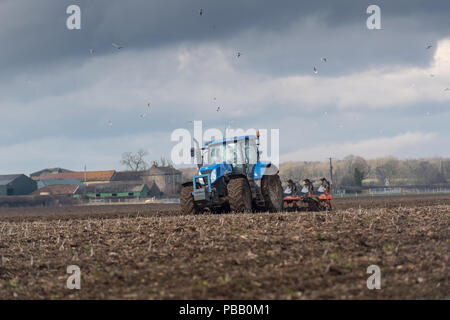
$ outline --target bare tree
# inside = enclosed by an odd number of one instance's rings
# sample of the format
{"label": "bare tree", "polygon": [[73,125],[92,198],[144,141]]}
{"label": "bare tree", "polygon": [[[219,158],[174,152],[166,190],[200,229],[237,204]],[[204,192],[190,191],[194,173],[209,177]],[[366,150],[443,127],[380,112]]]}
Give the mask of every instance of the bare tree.
{"label": "bare tree", "polygon": [[353,177],[354,183],[357,186],[362,186],[362,181],[367,177],[370,172],[370,167],[364,158],[357,156],[350,155],[344,158],[347,173],[347,177],[343,180],[349,180],[349,177]]}
{"label": "bare tree", "polygon": [[412,172],[416,179],[417,183],[425,185],[430,185],[440,183],[444,183],[446,182],[445,178],[439,170],[439,169],[427,161],[420,161],[412,168]]}
{"label": "bare tree", "polygon": [[397,173],[399,165],[399,164],[398,160],[394,158],[391,158],[387,160],[382,164],[378,165],[375,170],[375,174],[379,181],[384,184],[386,181],[390,181]]}
{"label": "bare tree", "polygon": [[130,152],[126,152],[122,154],[122,158],[120,162],[122,165],[126,166],[128,170],[133,171],[139,171],[148,169],[148,165],[146,161],[145,162],[144,157],[148,155],[148,152],[147,152],[142,149],[141,149],[134,153]]}

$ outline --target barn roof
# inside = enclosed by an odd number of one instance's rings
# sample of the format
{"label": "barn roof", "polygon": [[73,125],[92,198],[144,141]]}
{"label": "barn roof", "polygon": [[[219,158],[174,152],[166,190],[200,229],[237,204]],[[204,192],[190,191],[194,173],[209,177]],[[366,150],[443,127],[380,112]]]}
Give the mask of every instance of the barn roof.
{"label": "barn roof", "polygon": [[125,171],[121,172],[115,172],[115,173],[112,178],[111,181],[136,181],[143,180],[143,178],[146,174],[146,171]]}
{"label": "barn roof", "polygon": [[55,185],[77,185],[81,186],[85,185],[80,181],[75,179],[58,179],[54,180],[39,180],[35,182],[37,182],[37,186],[38,188],[42,188],[46,186]]}
{"label": "barn roof", "polygon": [[164,167],[153,166],[147,171],[147,175],[149,176],[164,175],[168,175],[181,174],[181,171],[178,170],[170,166]]}
{"label": "barn roof", "polygon": [[95,184],[79,188],[77,191],[77,194],[92,193],[114,193],[137,192],[141,192],[146,185],[146,184],[141,181],[125,182],[113,181],[113,182],[101,184]]}
{"label": "barn roof", "polygon": [[44,174],[58,173],[62,173],[73,172],[73,171],[67,169],[56,167],[58,168],[48,168],[40,170],[36,172],[30,174],[30,177],[34,178],[38,178],[40,176]]}
{"label": "barn roof", "polygon": [[56,185],[52,185],[46,186],[35,191],[34,191],[32,195],[40,195],[43,193],[47,193],[51,195],[63,195],[74,194],[80,186],[76,184],[72,184],[66,185],[58,184]]}
{"label": "barn roof", "polygon": [[39,180],[53,180],[70,179],[74,179],[78,180],[82,182],[86,180],[87,181],[110,181],[113,176],[115,172],[114,170],[108,170],[106,171],[96,171],[76,172],[60,173],[48,174],[44,174],[39,177]]}
{"label": "barn roof", "polygon": [[0,185],[6,185],[10,183],[19,177],[23,175],[24,174],[11,174],[7,175],[0,175]]}

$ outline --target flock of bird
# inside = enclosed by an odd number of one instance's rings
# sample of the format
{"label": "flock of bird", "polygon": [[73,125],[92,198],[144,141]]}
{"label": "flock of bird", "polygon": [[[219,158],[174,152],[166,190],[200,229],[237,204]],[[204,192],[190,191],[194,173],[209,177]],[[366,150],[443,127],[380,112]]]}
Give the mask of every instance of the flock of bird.
{"label": "flock of bird", "polygon": [[[112,43],[112,47],[119,51],[125,48],[123,45],[115,44],[117,43]],[[320,69],[316,66],[313,67],[313,72],[314,74],[318,74]],[[205,12],[203,8],[202,7],[199,11],[199,16],[203,16]],[[323,57],[320,59],[322,63],[325,63],[329,60],[325,57]],[[428,50],[434,47],[430,44],[428,44],[424,49]],[[141,115],[140,113],[140,118],[142,119],[146,117],[146,113],[142,113]],[[95,52],[95,49],[90,49],[89,52],[92,56]],[[241,52],[237,52],[236,55],[237,58],[240,58],[242,54]],[[216,109],[216,113],[221,111],[221,107],[219,105]],[[151,106],[150,102],[148,102],[147,105],[149,110],[148,110],[150,113]],[[112,126],[112,122],[110,119],[108,122],[109,126]],[[450,91],[450,90],[449,86],[443,90],[446,91]],[[430,74],[430,77],[434,78],[435,76],[434,74]],[[191,121],[187,121],[187,123],[193,123],[193,120],[189,120]],[[215,102],[217,99],[215,96],[213,99]],[[415,84],[412,84],[411,87],[415,87]],[[327,115],[327,111],[323,114]]]}
{"label": "flock of bird", "polygon": [[[125,46],[114,43],[112,43],[112,47],[113,47],[118,50],[121,50],[125,48]],[[199,11],[199,15],[202,16],[203,16],[204,12],[205,11],[201,8]],[[90,55],[93,55],[95,52],[95,50],[91,48],[89,51]],[[146,115],[147,114],[143,113],[138,116],[142,119],[146,117]],[[242,54],[241,52],[237,52],[236,54],[237,58],[240,58]],[[219,106],[216,108],[216,112],[220,112],[221,111],[221,107]],[[108,123],[109,126],[112,126],[113,124],[112,120],[109,120]],[[150,101],[147,105],[150,112],[151,106]],[[187,121],[187,123],[193,123],[192,119],[191,121]],[[218,100],[216,99],[218,98],[214,97],[214,101]]]}

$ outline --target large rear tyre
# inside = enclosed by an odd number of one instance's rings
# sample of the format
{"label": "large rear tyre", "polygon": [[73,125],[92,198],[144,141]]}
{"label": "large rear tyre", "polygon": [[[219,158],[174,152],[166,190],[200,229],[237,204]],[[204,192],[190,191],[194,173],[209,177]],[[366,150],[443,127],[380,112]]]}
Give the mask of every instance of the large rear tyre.
{"label": "large rear tyre", "polygon": [[193,190],[193,186],[184,186],[181,191],[180,197],[180,201],[182,212],[189,215],[197,214],[199,210],[195,204],[194,199],[192,195]]}
{"label": "large rear tyre", "polygon": [[270,212],[281,212],[283,209],[283,191],[280,179],[278,175],[267,175],[263,177],[261,185],[263,197],[265,201],[266,210]]}
{"label": "large rear tyre", "polygon": [[230,208],[232,212],[252,212],[252,197],[250,188],[248,183],[245,178],[235,178],[230,180],[228,184],[228,197]]}

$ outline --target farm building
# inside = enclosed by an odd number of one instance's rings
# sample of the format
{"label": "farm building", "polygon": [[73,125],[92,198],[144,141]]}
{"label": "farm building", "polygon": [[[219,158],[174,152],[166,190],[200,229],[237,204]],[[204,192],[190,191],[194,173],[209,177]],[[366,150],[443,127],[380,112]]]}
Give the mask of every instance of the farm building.
{"label": "farm building", "polygon": [[116,172],[113,170],[108,170],[106,171],[96,171],[76,172],[56,173],[44,174],[40,175],[39,180],[61,180],[74,179],[82,182],[82,183],[87,185],[99,183],[109,183]]}
{"label": "farm building", "polygon": [[171,166],[164,167],[160,167],[155,164],[153,164],[151,168],[146,172],[144,179],[145,182],[155,181],[158,187],[164,194],[169,195],[173,195],[178,194],[181,190],[181,171],[177,170]]}
{"label": "farm building", "polygon": [[105,184],[98,184],[88,185],[84,187],[79,188],[76,193],[76,197],[101,198],[143,198],[150,197],[159,196],[161,192],[155,183],[150,183],[146,184],[141,181],[127,182],[116,182],[118,181]]}
{"label": "farm building", "polygon": [[37,185],[38,189],[48,186],[55,185],[75,185],[84,186],[84,185],[81,181],[74,179],[58,179],[54,180],[39,180],[37,181]]}
{"label": "farm building", "polygon": [[121,172],[115,172],[115,173],[112,178],[111,181],[144,181],[144,178],[146,174],[146,171],[123,171]]}
{"label": "farm building", "polygon": [[0,196],[7,196],[26,195],[30,194],[37,189],[37,185],[36,181],[35,181],[23,174],[14,174],[12,175],[0,175]]}
{"label": "farm building", "polygon": [[74,172],[73,171],[61,168],[47,168],[30,174],[30,178],[31,178],[34,180],[39,180],[40,176],[46,174],[66,173],[72,172]]}
{"label": "farm building", "polygon": [[51,185],[45,186],[33,192],[32,195],[56,195],[60,196],[62,195],[73,196],[75,193],[80,187],[78,184],[53,184],[55,185]]}

